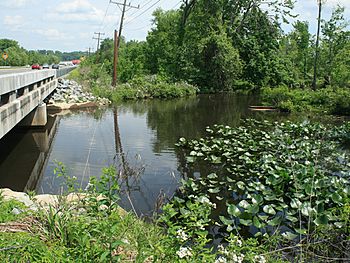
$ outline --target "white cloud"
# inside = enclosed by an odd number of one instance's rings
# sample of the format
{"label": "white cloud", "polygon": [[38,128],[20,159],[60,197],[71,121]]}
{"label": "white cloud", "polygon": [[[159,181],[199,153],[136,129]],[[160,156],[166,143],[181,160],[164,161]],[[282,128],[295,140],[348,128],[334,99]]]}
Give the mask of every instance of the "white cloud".
{"label": "white cloud", "polygon": [[3,20],[3,24],[8,27],[9,27],[10,30],[14,31],[19,30],[22,26],[24,22],[24,18],[22,16],[16,15],[14,16],[5,16]]}
{"label": "white cloud", "polygon": [[7,8],[22,8],[26,6],[33,1],[31,0],[10,0],[12,1],[1,0],[5,2],[1,3],[0,2],[0,6],[3,6]]}
{"label": "white cloud", "polygon": [[[51,20],[60,21],[69,23],[76,22],[76,23],[87,22],[93,24],[99,24],[104,16],[104,11],[97,8],[87,0],[74,0],[70,2],[65,2],[58,5],[53,11],[49,13],[46,17]],[[110,21],[114,16],[107,16],[105,21]]]}
{"label": "white cloud", "polygon": [[70,37],[64,33],[63,33],[56,29],[52,29],[52,28],[50,29],[40,29],[34,30],[34,32],[40,35],[45,37],[46,39],[51,41],[56,40],[66,40],[72,38]]}

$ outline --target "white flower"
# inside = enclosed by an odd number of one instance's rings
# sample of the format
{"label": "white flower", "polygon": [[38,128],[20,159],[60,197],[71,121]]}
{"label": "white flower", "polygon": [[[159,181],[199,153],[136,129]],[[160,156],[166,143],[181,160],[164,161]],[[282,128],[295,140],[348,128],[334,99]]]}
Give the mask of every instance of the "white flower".
{"label": "white flower", "polygon": [[180,230],[177,230],[177,235],[176,237],[181,240],[184,241],[188,240],[189,237],[188,236],[182,229],[178,229]]}
{"label": "white flower", "polygon": [[121,241],[126,244],[130,244],[129,240],[127,239],[122,239]]}
{"label": "white flower", "polygon": [[237,244],[240,248],[242,245],[242,241],[239,239],[237,239]]}
{"label": "white flower", "polygon": [[93,184],[89,182],[86,186],[84,190],[87,191],[92,190],[94,185]]}
{"label": "white flower", "polygon": [[179,256],[179,258],[191,257],[192,255],[192,249],[187,247],[180,247],[180,250],[175,253]]}
{"label": "white flower", "polygon": [[208,197],[204,196],[201,196],[197,198],[197,201],[203,204],[208,205],[214,208],[215,210],[216,208],[216,204],[211,202]]}
{"label": "white flower", "polygon": [[218,251],[223,254],[227,256],[228,254],[229,256],[229,252],[221,243],[218,247]]}
{"label": "white flower", "polygon": [[215,263],[227,263],[227,259],[224,257],[221,256],[215,260]]}
{"label": "white flower", "polygon": [[267,262],[264,256],[260,255],[254,257],[255,262],[260,263],[266,263]]}
{"label": "white flower", "polygon": [[244,259],[244,255],[242,254],[239,255],[233,254],[232,257],[233,262],[242,263]]}

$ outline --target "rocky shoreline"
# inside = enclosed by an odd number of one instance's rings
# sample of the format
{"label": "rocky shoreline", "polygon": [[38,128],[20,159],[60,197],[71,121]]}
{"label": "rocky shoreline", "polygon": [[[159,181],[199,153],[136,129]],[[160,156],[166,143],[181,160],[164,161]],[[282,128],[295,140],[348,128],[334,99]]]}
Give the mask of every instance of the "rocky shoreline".
{"label": "rocky shoreline", "polygon": [[95,96],[91,93],[87,91],[80,85],[76,81],[59,78],[58,81],[58,87],[48,100],[47,103],[48,109],[74,109],[90,107],[96,107],[109,105],[111,103],[108,99],[104,98],[100,98]]}
{"label": "rocky shoreline", "polygon": [[[15,207],[12,211],[13,214],[19,214],[28,210],[35,212],[41,210],[48,210],[51,208],[58,209],[62,203],[74,205],[74,204],[78,205],[88,198],[90,194],[84,193],[70,193],[66,195],[40,194],[31,196],[26,193],[13,191],[8,188],[0,189],[0,195],[3,201],[9,201],[13,200],[19,202],[25,206],[24,210],[19,207]],[[122,208],[118,206],[118,211],[122,216],[128,213]],[[102,195],[98,195],[97,199],[104,199]],[[102,205],[100,208],[102,210],[107,208]]]}

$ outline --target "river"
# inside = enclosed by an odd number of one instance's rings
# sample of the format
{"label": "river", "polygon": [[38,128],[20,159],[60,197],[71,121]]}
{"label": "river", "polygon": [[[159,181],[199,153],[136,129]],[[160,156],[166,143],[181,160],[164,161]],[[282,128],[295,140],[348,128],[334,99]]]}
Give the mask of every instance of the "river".
{"label": "river", "polygon": [[121,206],[128,210],[133,209],[139,214],[150,215],[161,198],[165,200],[173,195],[179,185],[184,164],[176,149],[175,144],[180,137],[193,138],[198,138],[203,135],[207,126],[218,124],[237,126],[241,120],[246,118],[269,119],[274,120],[286,117],[282,114],[274,113],[251,112],[247,106],[257,104],[257,99],[252,97],[221,94],[219,95],[201,95],[196,97],[173,100],[157,100],[135,101],[123,103],[117,106],[104,109],[94,109],[71,112],[62,112],[50,115],[48,126],[43,129],[36,129],[26,130],[16,129],[9,134],[0,141],[0,188],[7,187],[19,191],[35,191],[39,193],[60,193],[64,187],[63,179],[56,176],[54,170],[58,162],[62,162],[67,168],[68,175],[76,177],[78,186],[84,189],[92,176],[99,176],[103,167],[114,165],[120,170],[127,171],[128,177],[120,173],[121,195]]}

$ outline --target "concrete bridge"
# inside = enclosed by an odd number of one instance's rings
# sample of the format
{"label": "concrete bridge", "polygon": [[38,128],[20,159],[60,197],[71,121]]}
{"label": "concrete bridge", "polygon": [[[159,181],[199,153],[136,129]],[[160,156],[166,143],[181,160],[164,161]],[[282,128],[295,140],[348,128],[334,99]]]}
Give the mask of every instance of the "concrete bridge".
{"label": "concrete bridge", "polygon": [[17,125],[28,126],[45,126],[47,121],[46,104],[42,102],[57,88],[57,78],[67,74],[76,67],[67,67],[56,70],[43,70],[1,75],[0,78],[0,139]]}

